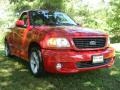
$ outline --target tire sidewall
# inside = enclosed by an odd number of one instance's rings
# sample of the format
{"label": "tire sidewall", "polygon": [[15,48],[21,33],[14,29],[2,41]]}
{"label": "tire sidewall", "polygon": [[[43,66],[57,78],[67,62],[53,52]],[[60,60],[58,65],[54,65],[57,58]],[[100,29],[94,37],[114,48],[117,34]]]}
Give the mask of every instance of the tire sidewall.
{"label": "tire sidewall", "polygon": [[[6,46],[4,48],[6,58],[7,57],[11,56],[10,48],[8,43],[6,41],[4,46]],[[6,54],[6,50],[7,48],[7,52]]]}
{"label": "tire sidewall", "polygon": [[[43,62],[40,49],[37,47],[33,47],[35,48],[31,48],[29,58],[29,66],[30,72],[31,72],[33,76],[38,77],[42,75],[43,75],[44,71],[43,64]],[[33,52],[37,53],[38,59],[39,57],[38,63],[39,61],[39,66],[37,72],[38,73],[34,73],[31,68],[31,63],[30,59],[31,61],[31,56]]]}

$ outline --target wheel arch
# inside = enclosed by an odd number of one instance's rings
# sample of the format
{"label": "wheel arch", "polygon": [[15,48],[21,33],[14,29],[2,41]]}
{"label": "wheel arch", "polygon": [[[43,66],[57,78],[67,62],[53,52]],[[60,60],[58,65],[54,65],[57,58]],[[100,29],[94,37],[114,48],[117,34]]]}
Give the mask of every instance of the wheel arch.
{"label": "wheel arch", "polygon": [[41,47],[39,43],[35,42],[31,42],[29,45],[28,50],[28,56],[29,58],[31,48],[34,47],[39,47],[37,48],[41,49]]}

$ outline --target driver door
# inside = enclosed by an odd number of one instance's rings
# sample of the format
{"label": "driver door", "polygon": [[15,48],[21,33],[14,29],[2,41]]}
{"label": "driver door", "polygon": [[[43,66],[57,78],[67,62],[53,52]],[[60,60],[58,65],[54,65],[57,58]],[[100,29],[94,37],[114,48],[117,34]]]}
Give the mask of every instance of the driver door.
{"label": "driver door", "polygon": [[14,32],[14,43],[15,51],[15,55],[21,57],[21,58],[24,57],[25,47],[25,43],[27,39],[28,29],[27,31],[28,21],[28,16],[27,12],[24,12],[21,16],[19,20],[23,20],[24,22],[24,26],[18,26],[16,25]]}

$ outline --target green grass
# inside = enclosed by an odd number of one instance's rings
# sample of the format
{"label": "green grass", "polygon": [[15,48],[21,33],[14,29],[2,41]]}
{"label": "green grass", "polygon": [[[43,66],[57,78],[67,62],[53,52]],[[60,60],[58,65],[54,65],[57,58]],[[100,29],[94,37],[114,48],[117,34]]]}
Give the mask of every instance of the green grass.
{"label": "green grass", "polygon": [[116,61],[113,67],[108,69],[101,69],[99,70],[86,72],[77,74],[67,75],[51,74],[47,74],[46,76],[38,78],[36,78],[32,76],[27,68],[27,63],[24,62],[20,59],[16,57],[13,57],[9,58],[4,56],[4,52],[1,48],[0,53],[0,90],[119,90],[120,88],[120,52],[116,52]]}

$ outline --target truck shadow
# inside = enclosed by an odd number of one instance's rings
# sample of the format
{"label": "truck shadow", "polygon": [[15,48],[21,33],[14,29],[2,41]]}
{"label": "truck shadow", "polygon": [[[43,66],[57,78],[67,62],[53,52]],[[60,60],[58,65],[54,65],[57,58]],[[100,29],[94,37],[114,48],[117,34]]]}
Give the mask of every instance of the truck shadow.
{"label": "truck shadow", "polygon": [[46,89],[69,90],[67,89],[72,90],[96,90],[98,89],[107,90],[105,89],[110,90],[108,89],[112,90],[119,89],[120,87],[120,67],[119,69],[120,63],[119,61],[120,57],[120,52],[116,52],[116,60],[115,64],[112,68],[108,69],[104,69],[93,71],[86,72],[77,74],[66,75],[54,74],[47,74],[43,77],[37,78],[33,77],[30,73],[27,66],[27,62],[24,62],[20,59],[16,57],[13,57],[9,58],[4,56],[4,54],[3,50],[0,50],[0,90],[33,90]]}

